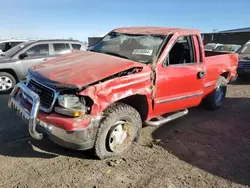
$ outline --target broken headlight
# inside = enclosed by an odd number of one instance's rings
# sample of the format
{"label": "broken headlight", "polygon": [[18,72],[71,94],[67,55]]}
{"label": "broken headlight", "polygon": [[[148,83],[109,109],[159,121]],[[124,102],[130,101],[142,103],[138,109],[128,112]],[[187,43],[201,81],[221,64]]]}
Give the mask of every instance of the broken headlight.
{"label": "broken headlight", "polygon": [[85,114],[86,110],[85,102],[84,98],[81,98],[81,99],[75,95],[69,94],[65,94],[63,95],[59,95],[58,98],[58,105],[61,107],[55,107],[55,111],[60,114],[61,114],[74,117],[78,117]]}
{"label": "broken headlight", "polygon": [[58,104],[62,107],[70,109],[71,108],[78,108],[82,106],[83,105],[80,101],[79,97],[78,97],[74,95],[70,95],[64,94],[66,95],[59,95],[58,98]]}

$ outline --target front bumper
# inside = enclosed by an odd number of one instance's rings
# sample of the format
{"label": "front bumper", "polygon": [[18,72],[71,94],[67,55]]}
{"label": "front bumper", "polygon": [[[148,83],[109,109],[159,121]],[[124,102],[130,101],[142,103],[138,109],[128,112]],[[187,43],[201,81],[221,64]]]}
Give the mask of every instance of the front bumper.
{"label": "front bumper", "polygon": [[[45,135],[54,142],[59,145],[65,147],[72,149],[79,150],[84,150],[92,148],[94,145],[95,140],[98,126],[101,118],[98,116],[96,117],[90,116],[78,118],[70,118],[70,120],[63,116],[46,114],[40,111],[39,112],[40,104],[40,100],[39,96],[27,87],[24,83],[20,82],[14,88],[9,97],[8,106],[15,111],[18,116],[28,124],[30,134],[34,139],[41,140],[43,137]],[[22,96],[21,92],[23,92],[31,98],[32,98],[32,105],[28,104]],[[76,127],[74,130],[66,130],[61,127],[67,127],[65,124],[73,123]],[[83,129],[82,127],[77,130],[80,121],[82,126],[82,124],[86,125]]]}

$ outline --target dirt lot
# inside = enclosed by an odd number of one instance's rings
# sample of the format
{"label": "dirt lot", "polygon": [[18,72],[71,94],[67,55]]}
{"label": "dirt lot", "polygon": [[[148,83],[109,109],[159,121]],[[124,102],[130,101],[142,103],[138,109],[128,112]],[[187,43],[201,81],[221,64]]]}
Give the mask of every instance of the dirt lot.
{"label": "dirt lot", "polygon": [[7,95],[0,95],[0,188],[11,187],[101,187],[164,187],[172,188],[193,187],[203,188],[204,187],[246,187],[250,185],[250,78],[246,81],[238,81],[234,84],[229,86],[227,97],[224,107],[217,111],[209,111],[198,108],[191,109],[187,116],[156,129],[149,127],[143,128],[143,133],[140,142],[136,144],[130,153],[120,160],[113,161],[109,160],[102,161],[94,159],[90,152],[83,152],[67,150],[56,145],[47,140],[41,141],[35,141],[29,137],[26,125],[17,118],[12,111],[7,108]]}

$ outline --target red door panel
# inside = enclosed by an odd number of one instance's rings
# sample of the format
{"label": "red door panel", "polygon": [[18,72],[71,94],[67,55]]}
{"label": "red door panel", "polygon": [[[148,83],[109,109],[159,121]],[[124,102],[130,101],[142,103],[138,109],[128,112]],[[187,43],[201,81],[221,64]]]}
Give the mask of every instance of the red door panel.
{"label": "red door panel", "polygon": [[[188,42],[184,41],[182,36],[180,40],[176,43],[181,43],[186,48],[180,48],[180,54],[178,53],[179,51],[172,51],[177,52],[177,56],[181,55],[189,49],[191,55],[185,60],[189,60],[192,62],[185,61],[175,64],[177,62],[172,60],[175,63],[171,65],[171,61],[168,57],[169,66],[163,66],[162,63],[157,64],[156,71],[156,82],[154,100],[153,110],[154,116],[156,116],[175,111],[196,106],[201,102],[203,96],[204,90],[204,77],[199,77],[199,72],[205,71],[204,64],[200,62],[199,44],[197,38],[192,37],[188,36],[190,40]],[[170,50],[172,48],[166,47]]]}
{"label": "red door panel", "polygon": [[198,79],[198,72],[202,69],[201,65],[197,64],[191,64],[193,65],[179,66],[171,66],[164,68],[160,69],[157,74],[159,76],[156,80],[156,87],[154,107],[154,115],[160,115],[165,113],[174,111],[187,108],[198,105],[202,99],[204,82],[203,83],[203,79]]}

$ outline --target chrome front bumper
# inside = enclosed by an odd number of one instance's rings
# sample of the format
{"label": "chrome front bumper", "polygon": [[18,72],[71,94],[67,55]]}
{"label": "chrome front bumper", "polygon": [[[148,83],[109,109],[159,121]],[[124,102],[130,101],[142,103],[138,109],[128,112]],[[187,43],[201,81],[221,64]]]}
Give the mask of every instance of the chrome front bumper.
{"label": "chrome front bumper", "polygon": [[[46,123],[38,118],[38,113],[40,106],[40,100],[39,96],[27,87],[24,83],[20,82],[14,88],[9,97],[8,106],[16,112],[16,114],[28,124],[29,130],[30,135],[35,139],[41,140],[43,137],[47,136],[55,143],[64,147],[77,150],[84,150],[88,149],[93,148],[100,120],[101,120],[101,116],[92,117],[88,126],[84,129],[79,130],[75,131],[68,131]],[[25,102],[22,97],[23,96],[21,92],[23,92],[32,99],[32,107],[28,109],[24,106]],[[39,132],[36,131],[39,130]]]}
{"label": "chrome front bumper", "polygon": [[[40,99],[38,95],[31,90],[22,82],[21,82],[16,85],[15,86],[11,93],[9,97],[8,106],[16,112],[19,117],[23,119],[26,123],[28,123],[29,128],[29,132],[31,136],[35,139],[41,140],[43,138],[43,134],[37,132],[36,127],[38,123],[37,120],[37,115],[39,110],[40,104]],[[24,107],[20,102],[14,98],[20,89],[27,95],[32,98],[32,108],[30,112],[29,111],[29,110]]]}

